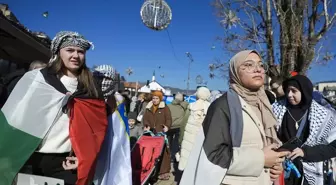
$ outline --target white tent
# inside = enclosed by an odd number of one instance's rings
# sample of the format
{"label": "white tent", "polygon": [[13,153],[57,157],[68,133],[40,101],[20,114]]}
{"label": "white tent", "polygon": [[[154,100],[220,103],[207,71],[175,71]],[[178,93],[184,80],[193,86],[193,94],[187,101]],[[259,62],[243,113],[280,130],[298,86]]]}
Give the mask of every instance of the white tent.
{"label": "white tent", "polygon": [[138,92],[149,93],[152,91],[157,90],[161,90],[166,96],[166,91],[159,83],[155,81],[155,71],[153,74],[152,80],[149,84],[144,86],[140,88]]}
{"label": "white tent", "polygon": [[150,87],[146,85],[142,87],[137,91],[139,92],[146,93],[150,93],[151,91]]}

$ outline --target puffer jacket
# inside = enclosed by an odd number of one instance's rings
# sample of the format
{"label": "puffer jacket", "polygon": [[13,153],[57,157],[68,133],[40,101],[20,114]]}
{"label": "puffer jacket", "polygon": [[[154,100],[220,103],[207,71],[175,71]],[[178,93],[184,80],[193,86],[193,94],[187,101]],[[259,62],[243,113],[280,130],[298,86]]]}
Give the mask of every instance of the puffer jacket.
{"label": "puffer jacket", "polygon": [[207,101],[205,101],[200,99],[195,102],[196,103],[191,103],[189,106],[190,115],[188,119],[188,121],[185,128],[180,152],[179,167],[178,165],[179,170],[183,171],[186,166],[189,157],[195,141],[196,135],[197,137],[198,132],[202,127],[202,123],[207,113],[208,108],[211,104]]}

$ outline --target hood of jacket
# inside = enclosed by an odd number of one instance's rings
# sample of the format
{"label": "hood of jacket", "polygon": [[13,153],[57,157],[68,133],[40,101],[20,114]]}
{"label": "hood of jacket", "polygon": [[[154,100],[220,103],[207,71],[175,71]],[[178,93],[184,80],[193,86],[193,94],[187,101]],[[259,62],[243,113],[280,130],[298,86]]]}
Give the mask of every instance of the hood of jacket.
{"label": "hood of jacket", "polygon": [[176,100],[173,100],[171,104],[174,105],[179,105],[183,107],[185,110],[187,108],[189,104],[188,103],[188,102]]}

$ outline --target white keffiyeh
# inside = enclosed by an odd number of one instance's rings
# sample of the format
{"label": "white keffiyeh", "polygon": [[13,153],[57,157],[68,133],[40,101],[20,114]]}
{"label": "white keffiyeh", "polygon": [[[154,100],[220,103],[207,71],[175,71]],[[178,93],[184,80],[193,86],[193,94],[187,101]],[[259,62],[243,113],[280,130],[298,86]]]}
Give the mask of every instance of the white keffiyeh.
{"label": "white keffiyeh", "polygon": [[[310,124],[309,127],[309,135],[304,145],[310,146],[314,146],[322,144],[328,144],[336,139],[336,116],[334,112],[322,106],[313,100],[310,108],[309,113],[308,120]],[[304,178],[308,181],[309,185],[321,185],[324,183],[323,174],[323,162],[303,162]],[[287,110],[285,105],[285,101],[281,101],[273,104],[272,107],[277,120],[277,130],[279,130],[282,124],[282,120]]]}
{"label": "white keffiyeh", "polygon": [[101,84],[102,91],[104,95],[105,99],[109,96],[115,93],[115,86],[117,82],[116,79],[116,70],[110,65],[99,65],[94,69],[93,74],[96,77],[101,79],[100,86]]}

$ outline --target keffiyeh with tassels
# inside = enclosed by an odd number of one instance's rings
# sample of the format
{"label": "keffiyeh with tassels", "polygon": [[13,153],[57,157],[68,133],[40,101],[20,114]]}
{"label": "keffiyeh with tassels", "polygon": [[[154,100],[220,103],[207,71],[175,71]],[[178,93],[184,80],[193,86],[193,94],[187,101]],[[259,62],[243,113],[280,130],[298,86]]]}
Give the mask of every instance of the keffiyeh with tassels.
{"label": "keffiyeh with tassels", "polygon": [[[322,144],[328,144],[336,139],[336,116],[334,112],[322,106],[313,100],[309,110],[309,114],[308,119],[309,123],[309,135],[304,145],[309,146],[314,146]],[[303,162],[304,177],[308,182],[311,185],[324,184],[323,167],[323,162]],[[281,126],[283,118],[287,110],[285,101],[281,101],[273,104],[273,111],[277,119],[277,130],[279,130]]]}

